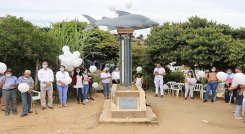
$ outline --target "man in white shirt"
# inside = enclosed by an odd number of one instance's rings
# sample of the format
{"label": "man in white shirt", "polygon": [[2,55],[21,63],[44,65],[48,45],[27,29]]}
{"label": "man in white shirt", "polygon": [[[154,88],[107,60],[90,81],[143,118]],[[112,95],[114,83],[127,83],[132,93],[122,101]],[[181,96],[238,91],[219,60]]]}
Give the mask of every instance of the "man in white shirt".
{"label": "man in white shirt", "polygon": [[165,76],[166,72],[165,74],[165,70],[162,66],[161,68],[161,64],[159,62],[158,64],[157,62],[156,67],[154,70],[153,75],[155,76],[154,80],[155,88],[155,97],[158,97],[159,87],[160,85],[160,91],[161,97],[162,99],[164,94],[163,87],[163,76]]}
{"label": "man in white shirt", "polygon": [[110,99],[110,82],[111,76],[109,72],[109,68],[104,68],[101,74],[102,83],[103,89],[103,91],[105,99]]}
{"label": "man in white shirt", "polygon": [[52,82],[54,81],[54,75],[52,70],[48,68],[48,63],[49,62],[46,61],[42,62],[42,70],[41,68],[38,72],[38,79],[40,82],[41,98],[41,104],[42,110],[45,110],[46,108],[46,91],[48,95],[48,107],[51,109],[53,109],[52,102],[53,104],[53,86]]}

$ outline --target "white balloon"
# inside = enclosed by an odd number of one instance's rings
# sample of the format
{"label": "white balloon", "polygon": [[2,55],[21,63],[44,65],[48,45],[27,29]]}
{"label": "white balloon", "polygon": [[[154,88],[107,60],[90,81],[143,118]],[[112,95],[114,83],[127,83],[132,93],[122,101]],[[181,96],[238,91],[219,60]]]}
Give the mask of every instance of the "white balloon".
{"label": "white balloon", "polygon": [[65,57],[64,55],[59,55],[59,60],[62,61],[62,59],[66,58]]}
{"label": "white balloon", "polygon": [[22,83],[18,85],[18,90],[22,93],[27,92],[30,88],[30,86],[29,85],[25,83]]}
{"label": "white balloon", "polygon": [[65,57],[69,57],[73,54],[69,51],[65,51],[64,54]]}
{"label": "white balloon", "polygon": [[65,84],[66,85],[70,84],[72,82],[72,78],[70,77],[66,77],[68,78],[64,78],[63,81]]}
{"label": "white balloon", "polygon": [[71,54],[73,55],[68,56],[71,60],[72,61],[76,60],[77,59],[78,59],[75,55]]}
{"label": "white balloon", "polygon": [[62,62],[66,67],[69,66],[73,65],[72,64],[72,60],[71,59],[66,57],[66,58],[63,59]]}
{"label": "white balloon", "polygon": [[92,87],[96,89],[97,87],[98,89],[99,84],[96,82],[95,81],[92,85]]}
{"label": "white balloon", "polygon": [[67,46],[63,46],[62,51],[65,52],[70,50],[71,49]]}
{"label": "white balloon", "polygon": [[120,79],[120,74],[119,73],[115,73],[112,75],[112,79],[116,80]]}
{"label": "white balloon", "polygon": [[205,77],[205,72],[203,71],[198,71],[197,74],[197,76],[203,78],[201,77]]}
{"label": "white balloon", "polygon": [[77,59],[78,60],[74,60],[72,63],[73,66],[75,67],[79,67],[81,65],[81,61]]}
{"label": "white balloon", "polygon": [[227,78],[227,74],[223,72],[218,72],[217,74],[217,78],[221,81],[225,81]]}
{"label": "white balloon", "polygon": [[133,6],[133,2],[131,0],[127,0],[125,3],[125,5],[128,9],[132,7]]}
{"label": "white balloon", "polygon": [[0,73],[4,74],[3,73],[7,70],[7,67],[5,63],[0,62]]}
{"label": "white balloon", "polygon": [[195,78],[191,78],[190,83],[193,85],[197,83],[197,80]]}
{"label": "white balloon", "polygon": [[90,66],[89,71],[92,73],[96,72],[97,69],[96,66],[92,65],[94,66]]}
{"label": "white balloon", "polygon": [[115,11],[116,10],[116,6],[114,5],[109,5],[108,7],[110,11]]}
{"label": "white balloon", "polygon": [[231,83],[238,84],[245,84],[245,75],[242,73],[236,73],[233,78],[233,82]]}
{"label": "white balloon", "polygon": [[142,67],[137,67],[136,70],[137,72],[141,72],[142,71]]}
{"label": "white balloon", "polygon": [[163,89],[168,89],[168,85],[166,84],[164,84],[163,87]]}
{"label": "white balloon", "polygon": [[77,58],[81,57],[80,56],[80,52],[76,51],[72,53],[74,54],[73,55]]}

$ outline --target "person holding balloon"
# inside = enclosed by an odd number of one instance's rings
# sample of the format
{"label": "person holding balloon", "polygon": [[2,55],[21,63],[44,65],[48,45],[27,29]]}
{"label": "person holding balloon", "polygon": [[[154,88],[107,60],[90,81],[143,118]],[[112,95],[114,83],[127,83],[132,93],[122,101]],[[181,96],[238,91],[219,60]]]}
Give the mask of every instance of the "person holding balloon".
{"label": "person holding balloon", "polygon": [[81,103],[83,99],[82,98],[82,96],[83,83],[82,80],[83,78],[81,69],[83,68],[80,67],[78,67],[74,69],[74,73],[72,77],[72,83],[73,87],[75,90],[76,97],[78,104],[82,104]]}
{"label": "person holding balloon", "polygon": [[69,106],[67,104],[67,98],[68,84],[72,81],[66,80],[70,78],[69,75],[70,74],[66,71],[65,70],[65,66],[63,65],[60,66],[60,72],[59,70],[56,74],[57,87],[59,95],[60,107],[64,106],[65,107]]}
{"label": "person holding balloon", "polygon": [[158,64],[157,62],[156,67],[154,70],[153,75],[155,76],[154,80],[155,88],[155,97],[158,97],[159,88],[160,86],[160,91],[161,97],[162,99],[164,94],[163,83],[164,83],[163,78],[164,77],[166,73],[164,68],[163,68],[159,62]]}
{"label": "person holding balloon", "polygon": [[231,69],[227,69],[226,74],[227,74],[227,78],[225,82],[225,98],[224,98],[226,103],[229,103],[230,97],[231,97],[231,104],[232,103],[234,103],[234,96],[233,95],[231,96],[231,93],[232,95],[232,91],[228,90],[232,83],[232,82],[234,75],[234,74]]}
{"label": "person holding balloon", "polygon": [[212,95],[211,102],[215,102],[214,101],[216,94],[216,90],[218,86],[217,71],[216,67],[212,67],[211,72],[207,73],[206,78],[208,82],[207,84],[205,97],[204,102],[208,102],[208,99],[210,91],[212,90]]}
{"label": "person holding balloon", "polygon": [[[4,75],[0,80],[0,88],[2,88],[2,92],[4,101],[4,106],[5,116],[8,116],[10,113],[10,109],[12,109],[13,114],[16,115],[17,113],[17,98],[16,89],[17,83],[17,79],[14,75],[13,77],[13,73],[11,69],[7,69],[5,73],[5,77]],[[9,104],[11,108],[9,109]]]}
{"label": "person holding balloon", "polygon": [[49,68],[48,67],[48,63],[47,61],[43,61],[42,64],[42,70],[41,68],[38,72],[38,79],[40,82],[41,99],[41,104],[42,110],[45,110],[46,108],[46,91],[48,95],[48,108],[53,109],[53,84],[52,84],[54,80],[54,76],[53,71]]}
{"label": "person holding balloon", "polygon": [[137,67],[136,70],[137,71],[135,75],[135,84],[140,85],[138,86],[142,87],[144,79],[144,74],[142,72],[142,67]]}
{"label": "person holding balloon", "polygon": [[82,92],[83,98],[83,104],[87,104],[85,103],[89,102],[88,97],[89,84],[89,80],[88,71],[87,69],[84,69],[83,74],[83,88]]}
{"label": "person holding balloon", "polygon": [[[20,91],[21,92],[22,104],[23,109],[22,110],[22,115],[21,113],[20,117],[23,117],[28,115],[28,113],[32,113],[31,109],[32,99],[32,94],[34,87],[34,81],[32,77],[29,75],[31,75],[31,71],[29,70],[25,70],[24,75],[18,78],[17,84],[19,85],[18,88]],[[22,84],[23,83],[27,84],[27,87],[25,87],[21,88]]]}
{"label": "person holding balloon", "polygon": [[194,77],[192,71],[188,71],[187,76],[185,78],[185,100],[187,100],[187,96],[189,91],[189,97],[190,95],[191,99],[194,99],[193,94],[193,90],[194,86],[197,81]]}

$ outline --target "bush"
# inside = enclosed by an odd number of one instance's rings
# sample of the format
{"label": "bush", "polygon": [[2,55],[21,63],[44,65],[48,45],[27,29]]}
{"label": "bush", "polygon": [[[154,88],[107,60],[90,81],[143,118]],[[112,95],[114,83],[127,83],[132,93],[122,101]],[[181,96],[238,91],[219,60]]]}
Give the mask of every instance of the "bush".
{"label": "bush", "polygon": [[181,82],[183,83],[185,78],[183,72],[169,72],[171,73],[167,73],[167,74],[164,78],[164,83],[166,83],[170,81]]}

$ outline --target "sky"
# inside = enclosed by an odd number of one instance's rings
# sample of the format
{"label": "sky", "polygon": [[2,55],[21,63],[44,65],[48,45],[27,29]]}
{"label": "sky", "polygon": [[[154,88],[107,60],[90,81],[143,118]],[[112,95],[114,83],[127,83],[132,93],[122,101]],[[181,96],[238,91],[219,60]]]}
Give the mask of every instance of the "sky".
{"label": "sky", "polygon": [[[189,18],[196,15],[200,17],[215,21],[219,23],[228,24],[234,28],[245,27],[245,0],[0,0],[0,16],[13,15],[18,17],[22,17],[36,25],[41,26],[50,26],[51,22],[53,23],[64,20],[70,20],[77,19],[83,21],[88,21],[81,14],[88,14],[96,19],[100,19],[104,16],[111,17],[116,17],[117,15],[109,9],[123,10],[132,13],[140,14],[144,15],[161,24],[167,22],[185,22]],[[140,34],[147,35],[151,29],[147,29],[145,30],[140,30],[135,32],[136,36]],[[128,7],[126,6],[128,3]]]}

